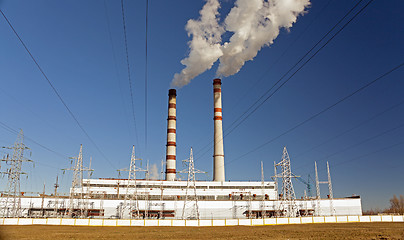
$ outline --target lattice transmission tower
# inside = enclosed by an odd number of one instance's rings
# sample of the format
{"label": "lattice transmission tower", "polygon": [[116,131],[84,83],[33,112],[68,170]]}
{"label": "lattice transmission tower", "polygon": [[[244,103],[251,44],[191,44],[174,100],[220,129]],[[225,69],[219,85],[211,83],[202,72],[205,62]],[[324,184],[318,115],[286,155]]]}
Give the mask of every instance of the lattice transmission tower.
{"label": "lattice transmission tower", "polygon": [[296,198],[292,182],[292,178],[297,177],[293,174],[292,174],[289,154],[288,153],[286,147],[284,147],[282,156],[282,160],[278,163],[274,165],[275,170],[275,174],[277,173],[276,168],[279,167],[281,168],[281,173],[278,175],[275,175],[274,178],[282,178],[282,188],[280,198],[281,202],[280,202],[278,211],[278,215],[288,217],[295,217],[300,215],[299,209],[296,203]]}
{"label": "lattice transmission tower", "polygon": [[24,137],[23,130],[21,129],[13,146],[11,147],[2,147],[8,149],[13,150],[12,157],[8,154],[2,159],[0,159],[0,162],[5,162],[7,167],[4,171],[0,172],[3,176],[7,175],[8,179],[7,189],[4,193],[0,203],[0,209],[2,217],[20,217],[22,213],[21,205],[21,201],[20,180],[22,174],[27,174],[24,172],[22,172],[22,166],[23,162],[33,162],[33,161],[24,157],[24,151],[29,149],[24,143]]}
{"label": "lattice transmission tower", "polygon": [[329,193],[330,209],[330,215],[333,216],[335,215],[335,209],[333,205],[333,192],[331,178],[328,160],[327,162],[327,173],[328,177],[327,181],[319,181],[316,162],[315,161],[315,165],[316,185],[316,194],[317,204],[316,215],[319,216],[321,215],[320,204],[320,198],[321,200],[320,191],[320,184],[327,184],[328,186]]}
{"label": "lattice transmission tower", "polygon": [[[181,171],[178,172],[181,173],[187,173],[188,177],[187,178],[187,185],[186,189],[185,198],[182,214],[182,219],[188,218],[189,219],[199,219],[200,217],[198,203],[198,198],[196,188],[196,179],[195,174],[203,173],[207,173],[206,172],[195,169],[194,165],[193,152],[192,148],[191,148],[190,153],[190,155],[189,159],[183,160],[183,163],[188,166],[188,169],[185,169]],[[188,211],[188,216],[184,216],[187,209],[192,211]],[[189,192],[193,191],[193,193]]]}
{"label": "lattice transmission tower", "polygon": [[71,161],[72,167],[65,169],[61,169],[64,171],[69,170],[73,171],[73,176],[72,183],[70,191],[69,204],[67,209],[68,211],[64,213],[70,217],[82,217],[82,218],[87,216],[88,206],[88,201],[84,200],[85,191],[84,193],[83,176],[84,171],[91,172],[95,171],[89,167],[83,167],[83,148],[81,143],[78,157],[70,157]]}
{"label": "lattice transmission tower", "polygon": [[[118,170],[120,176],[120,172],[125,171],[129,172],[128,177],[126,189],[126,193],[124,197],[124,200],[122,212],[120,217],[122,218],[123,213],[128,206],[129,208],[129,217],[132,218],[134,214],[136,218],[141,218],[140,214],[138,194],[137,187],[137,172],[147,172],[147,170],[142,169],[138,167],[137,168],[136,161],[140,161],[143,159],[137,158],[136,159],[135,150],[135,146],[133,145],[130,165],[128,170],[127,168],[121,169]],[[133,189],[133,192],[131,193],[131,189]]]}

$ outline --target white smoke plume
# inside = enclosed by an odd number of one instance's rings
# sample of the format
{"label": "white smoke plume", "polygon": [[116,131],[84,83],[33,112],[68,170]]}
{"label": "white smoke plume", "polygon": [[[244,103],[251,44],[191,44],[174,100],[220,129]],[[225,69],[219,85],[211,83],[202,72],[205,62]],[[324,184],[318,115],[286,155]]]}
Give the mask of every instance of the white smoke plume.
{"label": "white smoke plume", "polygon": [[[220,62],[216,75],[223,76],[228,76],[238,73],[246,61],[252,60],[263,47],[270,46],[279,34],[281,28],[289,29],[296,21],[299,15],[305,13],[305,9],[310,5],[310,0],[237,0],[235,4],[224,21],[224,27],[218,23],[218,10],[220,7],[218,0],[208,0],[204,7],[200,12],[201,16],[199,20],[189,20],[186,27],[189,36],[193,37],[189,43],[190,47],[189,57],[182,60],[181,63],[186,66],[179,74],[175,74],[172,85],[179,87],[186,85],[195,77],[212,67],[219,58]],[[221,45],[221,35],[226,31],[233,33],[229,41]]]}
{"label": "white smoke plume", "polygon": [[186,29],[188,33],[188,36],[192,36],[192,40],[188,43],[190,48],[189,56],[181,61],[182,64],[186,66],[181,72],[174,75],[172,85],[179,87],[186,85],[194,78],[205,71],[210,69],[217,60],[222,55],[221,46],[221,36],[223,32],[223,28],[218,24],[218,10],[220,6],[218,0],[208,0],[200,12],[200,18],[197,20],[190,20],[187,22]]}
{"label": "white smoke plume", "polygon": [[227,44],[225,42],[222,48],[223,54],[220,58],[220,64],[217,73],[220,76],[229,76],[237,73],[241,69],[245,62],[253,59],[262,47],[271,45],[278,35],[281,28],[290,28],[296,21],[298,15],[304,13],[305,8],[310,4],[309,0],[271,0],[267,1],[259,0],[238,0],[228,15],[225,20],[225,27],[227,31],[234,33]]}
{"label": "white smoke plume", "polygon": [[155,180],[159,179],[159,173],[158,168],[156,164],[152,164],[149,170],[149,177],[151,180]]}

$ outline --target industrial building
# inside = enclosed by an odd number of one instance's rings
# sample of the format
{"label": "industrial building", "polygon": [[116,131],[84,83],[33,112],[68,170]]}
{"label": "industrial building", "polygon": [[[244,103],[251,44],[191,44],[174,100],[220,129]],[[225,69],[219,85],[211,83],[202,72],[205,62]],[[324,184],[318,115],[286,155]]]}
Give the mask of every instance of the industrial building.
{"label": "industrial building", "polygon": [[[297,200],[293,188],[292,180],[295,176],[291,173],[290,158],[284,147],[282,159],[279,163],[274,163],[275,171],[272,181],[265,181],[262,172],[261,181],[226,181],[225,172],[222,121],[221,79],[214,79],[213,84],[214,110],[214,124],[213,181],[196,181],[195,174],[199,172],[194,168],[192,149],[190,156],[186,161],[188,168],[185,172],[188,176],[187,180],[177,180],[176,143],[176,89],[169,89],[167,128],[166,160],[165,180],[138,179],[136,173],[143,170],[136,165],[137,160],[133,146],[130,168],[121,171],[128,171],[128,178],[120,179],[107,178],[97,179],[83,178],[83,172],[93,170],[83,167],[82,148],[72,167],[68,169],[74,172],[69,195],[64,197],[57,193],[57,183],[55,187],[55,193],[51,196],[22,196],[19,190],[5,192],[1,198],[1,217],[67,217],[100,218],[131,218],[182,219],[216,219],[315,216],[362,215],[361,200],[359,196],[355,196],[344,198],[333,198],[331,179],[328,163],[328,180],[324,182],[318,181],[316,165],[316,197],[305,197]],[[329,194],[327,199],[320,199],[319,184],[328,183]]]}

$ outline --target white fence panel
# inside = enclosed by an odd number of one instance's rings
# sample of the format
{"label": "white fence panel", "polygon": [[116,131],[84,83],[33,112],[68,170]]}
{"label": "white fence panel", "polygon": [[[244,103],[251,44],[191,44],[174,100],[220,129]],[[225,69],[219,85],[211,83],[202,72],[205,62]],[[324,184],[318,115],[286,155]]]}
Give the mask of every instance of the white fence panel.
{"label": "white fence panel", "polygon": [[289,224],[300,224],[301,223],[301,219],[297,217],[295,218],[289,218]]}
{"label": "white fence panel", "polygon": [[102,226],[103,224],[103,219],[90,219],[90,226]]}
{"label": "white fence panel", "polygon": [[238,220],[236,219],[227,219],[226,222],[226,226],[234,226],[238,225]]}
{"label": "white fence panel", "polygon": [[362,222],[370,222],[371,220],[370,221],[370,216],[359,216],[359,221]]}
{"label": "white fence panel", "polygon": [[252,219],[251,223],[252,221],[252,225],[264,225],[264,220],[262,219]]}
{"label": "white fence panel", "polygon": [[206,220],[200,220],[200,226],[212,226],[212,220],[208,220],[204,219]]}
{"label": "white fence panel", "polygon": [[324,217],[313,217],[313,223],[324,223],[325,219],[324,221]]}
{"label": "white fence panel", "polygon": [[393,222],[404,222],[404,216],[392,216],[393,220]]}
{"label": "white fence panel", "polygon": [[348,222],[348,217],[346,216],[337,216],[336,219],[337,222]]}
{"label": "white fence panel", "polygon": [[129,226],[131,225],[131,221],[128,219],[118,219],[117,222],[117,226]]}
{"label": "white fence panel", "polygon": [[18,225],[32,225],[33,223],[33,219],[30,219],[20,218],[18,222]]}
{"label": "white fence panel", "polygon": [[[46,225],[47,223],[46,219],[40,218],[36,218],[38,219],[33,219],[32,224],[37,225]],[[20,223],[19,224],[20,226]]]}
{"label": "white fence panel", "polygon": [[335,223],[336,221],[336,217],[330,216],[331,217],[327,217],[323,218],[326,220],[323,220],[327,223]]}
{"label": "white fence panel", "polygon": [[225,220],[223,219],[224,220],[220,219],[214,219],[212,224],[214,225],[212,226],[225,226]]}
{"label": "white fence panel", "polygon": [[158,226],[158,220],[150,219],[146,220],[145,221],[145,226]]}
{"label": "white fence panel", "polygon": [[74,225],[75,219],[73,219],[63,218],[61,222],[61,225]]}
{"label": "white fence panel", "polygon": [[388,216],[381,216],[382,221],[385,222],[392,222],[393,220],[391,215],[386,215]]}
{"label": "white fence panel", "polygon": [[289,218],[277,218],[277,224],[288,224],[289,222]]}
{"label": "white fence panel", "polygon": [[198,226],[199,225],[198,220],[186,220],[185,224],[187,225],[185,226]]}
{"label": "white fence panel", "polygon": [[5,218],[4,221],[4,225],[18,225],[18,219],[16,218]]}
{"label": "white fence panel", "polygon": [[359,216],[347,216],[348,222],[359,222]]}
{"label": "white fence panel", "polygon": [[173,220],[172,226],[185,226],[185,220]]}
{"label": "white fence panel", "polygon": [[313,218],[311,217],[302,217],[301,219],[301,223],[313,223]]}
{"label": "white fence panel", "polygon": [[84,226],[88,226],[89,224],[89,219],[76,219],[76,221],[75,225]]}
{"label": "white fence panel", "polygon": [[251,220],[249,219],[239,219],[239,225],[251,225]]}
{"label": "white fence panel", "polygon": [[61,219],[53,218],[49,218],[47,224],[48,225],[60,225],[61,221]]}
{"label": "white fence panel", "polygon": [[113,219],[105,219],[103,225],[106,226],[117,226],[117,220]]}
{"label": "white fence panel", "polygon": [[370,216],[371,223],[372,222],[381,222],[382,221],[381,216]]}
{"label": "white fence panel", "polygon": [[272,225],[276,224],[276,219],[274,218],[270,218],[268,219],[264,219],[264,224],[267,225]]}
{"label": "white fence panel", "polygon": [[164,220],[159,220],[159,226],[171,226],[171,220],[163,219]]}
{"label": "white fence panel", "polygon": [[131,226],[144,226],[145,224],[144,220],[143,220],[133,219],[135,220],[130,220],[131,222]]}

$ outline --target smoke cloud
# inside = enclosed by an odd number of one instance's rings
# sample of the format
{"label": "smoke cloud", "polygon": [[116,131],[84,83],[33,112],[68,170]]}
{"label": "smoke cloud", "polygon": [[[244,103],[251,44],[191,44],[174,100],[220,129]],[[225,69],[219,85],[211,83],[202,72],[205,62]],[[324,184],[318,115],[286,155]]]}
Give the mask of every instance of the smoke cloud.
{"label": "smoke cloud", "polygon": [[200,18],[197,20],[190,20],[187,22],[186,29],[188,33],[188,36],[192,36],[192,40],[188,43],[190,50],[189,56],[181,61],[182,64],[186,66],[180,73],[175,74],[172,84],[174,86],[181,87],[187,84],[194,78],[205,71],[210,69],[217,60],[222,55],[221,46],[221,36],[224,31],[218,22],[218,17],[219,13],[218,10],[220,6],[218,0],[208,0],[200,12]]}
{"label": "smoke cloud", "polygon": [[149,170],[149,177],[151,180],[155,180],[159,179],[159,173],[158,168],[156,164],[152,164]]}
{"label": "smoke cloud", "polygon": [[[310,0],[237,0],[225,19],[223,24],[219,24],[218,18],[220,5],[217,0],[208,0],[204,7],[200,12],[201,16],[199,20],[189,20],[186,27],[189,36],[193,37],[189,43],[190,47],[189,57],[182,60],[181,63],[186,66],[179,74],[175,74],[172,85],[179,87],[186,85],[195,77],[212,67],[215,62],[219,59],[220,63],[217,72],[217,76],[228,76],[236,74],[244,66],[245,62],[253,59],[263,47],[270,46],[279,34],[281,28],[289,29],[296,21],[298,16],[305,13],[305,9],[310,5]],[[229,41],[221,44],[221,36],[225,31],[233,33]]]}

